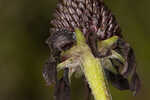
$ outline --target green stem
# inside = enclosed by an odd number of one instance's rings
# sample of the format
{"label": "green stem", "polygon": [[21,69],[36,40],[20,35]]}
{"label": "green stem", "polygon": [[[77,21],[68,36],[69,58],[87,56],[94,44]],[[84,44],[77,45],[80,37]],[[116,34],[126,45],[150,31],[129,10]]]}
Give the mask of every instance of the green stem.
{"label": "green stem", "polygon": [[77,45],[81,45],[79,47],[86,49],[87,50],[83,50],[85,51],[81,53],[83,53],[81,58],[82,68],[83,71],[90,87],[92,91],[92,93],[94,96],[95,100],[111,100],[111,97],[107,88],[107,84],[105,78],[102,66],[101,67],[100,61],[93,56],[91,52],[89,47],[88,46],[85,42],[84,36],[83,36],[82,32],[79,31],[81,30],[76,29],[76,31]]}
{"label": "green stem", "polygon": [[93,57],[94,56],[90,54],[92,53],[87,53],[83,56],[83,60],[82,62],[83,66],[83,70],[86,78],[91,89],[94,96],[95,100],[111,100],[111,97],[108,90],[106,85],[108,85],[104,82],[106,82],[105,79],[104,72],[103,74],[103,69],[101,65],[99,60]]}

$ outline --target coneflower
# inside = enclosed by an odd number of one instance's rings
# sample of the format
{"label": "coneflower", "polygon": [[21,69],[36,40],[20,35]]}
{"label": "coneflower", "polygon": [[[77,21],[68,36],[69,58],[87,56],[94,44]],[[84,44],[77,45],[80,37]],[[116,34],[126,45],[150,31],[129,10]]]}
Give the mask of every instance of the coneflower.
{"label": "coneflower", "polygon": [[[114,16],[104,3],[103,0],[59,0],[56,10],[54,13],[54,17],[51,21],[50,33],[51,33],[50,37],[48,38],[47,43],[50,49],[50,56],[44,67],[43,71],[43,75],[48,85],[55,84],[56,88],[55,95],[56,100],[70,100],[70,90],[69,79],[73,73],[81,74],[81,76],[85,77],[80,68],[74,67],[74,71],[70,71],[69,67],[64,67],[64,73],[63,77],[59,80],[57,78],[57,65],[67,60],[71,55],[62,55],[62,52],[66,52],[76,44],[76,37],[75,30],[78,29],[83,33],[86,42],[91,50],[91,51],[95,58],[99,58],[105,74],[108,81],[112,83],[112,85],[120,90],[125,90],[129,89],[133,92],[135,96],[140,87],[140,80],[138,76],[136,71],[136,67],[135,56],[133,50],[127,42],[123,40],[123,36],[122,36],[120,27],[116,20]],[[111,43],[107,44],[108,41],[111,41],[116,35],[117,39]],[[86,80],[85,78],[82,79]]]}

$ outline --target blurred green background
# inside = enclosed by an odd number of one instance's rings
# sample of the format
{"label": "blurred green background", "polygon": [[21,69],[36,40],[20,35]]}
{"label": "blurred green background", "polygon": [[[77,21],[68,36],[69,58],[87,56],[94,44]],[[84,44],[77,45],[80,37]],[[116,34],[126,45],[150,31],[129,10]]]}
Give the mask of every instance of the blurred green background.
{"label": "blurred green background", "polygon": [[[53,100],[52,98],[53,92],[52,94],[53,88],[51,87],[47,87],[44,80],[42,76],[42,67],[45,61],[48,57],[48,49],[44,42],[48,35],[49,23],[53,11],[56,5],[57,0],[0,0],[0,100]],[[130,91],[119,91],[111,86],[111,91],[113,100],[150,100],[150,68],[149,64],[150,60],[150,27],[149,29],[150,23],[150,0],[105,0],[106,3],[115,15],[122,28],[125,39],[131,44],[135,51],[136,57],[137,59],[138,71],[141,77],[142,83],[142,88],[139,94],[135,98]],[[79,78],[72,81],[72,100],[83,100],[83,87],[82,83]]]}

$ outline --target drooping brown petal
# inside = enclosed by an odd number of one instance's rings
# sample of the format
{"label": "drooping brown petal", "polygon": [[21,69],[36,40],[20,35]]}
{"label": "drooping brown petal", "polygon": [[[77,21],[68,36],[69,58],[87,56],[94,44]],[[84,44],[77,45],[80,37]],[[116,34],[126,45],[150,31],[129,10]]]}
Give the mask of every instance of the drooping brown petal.
{"label": "drooping brown petal", "polygon": [[51,85],[52,83],[56,83],[57,79],[57,71],[56,70],[57,62],[52,59],[48,59],[43,68],[43,76],[46,81],[47,85]]}
{"label": "drooping brown petal", "polygon": [[57,72],[56,68],[58,63],[59,63],[60,59],[60,50],[57,49],[59,48],[54,47],[52,41],[51,37],[53,36],[51,36],[47,39],[46,44],[49,46],[50,50],[50,56],[48,60],[46,62],[43,67],[43,71],[42,71],[44,79],[46,80],[47,85],[51,85],[52,83],[56,83],[57,79]]}
{"label": "drooping brown petal", "polygon": [[133,50],[127,42],[120,38],[119,39],[117,43],[117,46],[115,50],[124,57],[126,61],[124,65],[124,68],[120,68],[123,70],[120,70],[120,75],[121,73],[124,77],[128,77],[128,76],[136,71],[136,64],[134,52]]}
{"label": "drooping brown petal", "polygon": [[131,81],[130,88],[132,92],[133,90],[133,95],[135,95],[139,92],[141,85],[141,83],[138,75],[136,74],[138,73],[134,73],[134,74],[131,79]]}
{"label": "drooping brown petal", "polygon": [[69,83],[68,74],[68,69],[65,69],[64,71],[64,75],[57,83],[55,87],[55,91],[54,98],[56,100],[70,100],[71,96],[70,92],[71,92]]}
{"label": "drooping brown petal", "polygon": [[109,81],[110,81],[113,86],[120,90],[125,90],[129,89],[129,84],[128,80],[121,75],[119,74],[115,74],[106,69],[105,70],[106,76],[108,80]]}
{"label": "drooping brown petal", "polygon": [[54,50],[52,51],[56,51],[58,49],[60,51],[65,50],[70,48],[68,47],[72,47],[73,43],[75,42],[74,35],[73,33],[66,30],[62,30],[58,31],[52,34],[51,35],[49,39],[50,47],[52,48],[49,48]]}
{"label": "drooping brown petal", "polygon": [[[123,39],[119,39],[117,46],[115,50],[124,57],[126,61],[122,69],[121,65],[120,68],[118,65],[118,69],[121,75],[123,75],[123,77],[127,78],[130,82],[129,81],[130,86],[130,90],[134,92],[134,95],[138,92],[141,86],[141,84],[138,74],[137,76],[136,67],[136,61],[134,52],[130,45],[125,41]],[[130,77],[131,79],[131,80],[129,79]]]}
{"label": "drooping brown petal", "polygon": [[[130,46],[127,53],[127,64],[128,68],[127,66],[127,71],[123,73],[124,76],[128,76],[128,74],[132,73],[130,72],[135,73],[136,69],[136,65],[135,56],[132,48]],[[126,65],[125,64],[125,66],[126,66]]]}

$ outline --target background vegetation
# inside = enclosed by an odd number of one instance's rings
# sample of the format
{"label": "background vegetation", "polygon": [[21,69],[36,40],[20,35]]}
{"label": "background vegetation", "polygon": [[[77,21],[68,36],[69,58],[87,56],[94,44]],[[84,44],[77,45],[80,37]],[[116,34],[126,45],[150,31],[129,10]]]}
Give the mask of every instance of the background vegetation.
{"label": "background vegetation", "polygon": [[[56,5],[56,0],[0,0],[0,100],[52,100],[52,95],[53,87],[46,87],[45,82],[42,76],[42,67],[45,61],[48,57],[48,49],[44,42],[48,35],[49,21]],[[150,23],[150,0],[105,0],[110,9],[111,8],[122,28],[125,39],[130,42],[135,51],[137,60],[138,70],[141,77],[142,83],[142,89],[139,94],[135,97],[132,96],[131,92],[127,91],[119,91],[112,87],[111,88],[111,92],[114,100],[150,100],[150,77],[149,79],[150,71],[150,27],[149,29]],[[82,100],[83,90],[82,80],[80,83],[80,79],[74,79],[72,82],[72,96],[73,100]]]}

